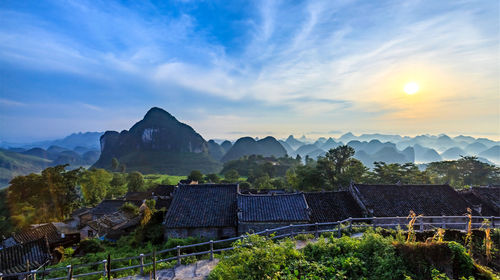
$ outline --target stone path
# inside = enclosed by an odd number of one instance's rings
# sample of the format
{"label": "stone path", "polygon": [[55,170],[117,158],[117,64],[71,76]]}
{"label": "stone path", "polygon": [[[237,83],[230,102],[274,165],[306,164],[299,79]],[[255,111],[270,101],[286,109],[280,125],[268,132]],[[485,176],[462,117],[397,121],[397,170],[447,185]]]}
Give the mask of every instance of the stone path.
{"label": "stone path", "polygon": [[[199,280],[206,279],[211,270],[213,270],[219,261],[217,258],[212,261],[208,260],[201,260],[193,264],[176,266],[175,268],[159,270],[157,272],[157,279],[179,280],[183,280],[192,279]],[[150,280],[149,275],[144,276],[136,275],[117,279],[124,280]]]}
{"label": "stone path", "polygon": [[[220,259],[214,259],[213,261],[207,260],[201,260],[193,264],[176,266],[175,268],[159,270],[157,272],[157,279],[180,280],[184,280],[191,279],[200,280],[205,279],[208,275],[215,267],[218,263]],[[305,240],[307,241],[296,240],[296,249],[300,250],[304,248],[308,243],[314,243],[318,241],[318,239]],[[124,280],[150,280],[149,275],[143,276],[135,275],[117,279]],[[357,234],[353,234],[353,238],[354,237],[358,238],[362,236],[362,232]]]}

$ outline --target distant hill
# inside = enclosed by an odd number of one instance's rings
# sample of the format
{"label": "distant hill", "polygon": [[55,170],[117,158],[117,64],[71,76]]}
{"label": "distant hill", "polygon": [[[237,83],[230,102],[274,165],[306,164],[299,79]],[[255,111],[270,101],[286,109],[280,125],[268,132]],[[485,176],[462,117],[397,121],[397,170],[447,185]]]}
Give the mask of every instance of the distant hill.
{"label": "distant hill", "polygon": [[289,156],[294,157],[296,156],[295,150],[286,142],[282,140],[277,141],[281,144],[286,151]]}
{"label": "distant hill", "polygon": [[330,137],[320,146],[319,147],[324,150],[327,151],[331,149],[335,148],[339,146],[341,146],[344,144],[341,142],[337,142],[332,138]]}
{"label": "distant hill", "polygon": [[415,152],[415,162],[420,163],[426,163],[430,162],[441,161],[442,159],[438,152],[433,149],[427,148],[422,146],[416,143],[413,147]]}
{"label": "distant hill", "polygon": [[227,153],[232,146],[232,143],[230,141],[227,140],[223,141],[220,145],[222,149],[223,147],[224,153]]}
{"label": "distant hill", "polygon": [[441,154],[441,157],[445,160],[454,160],[458,159],[462,156],[466,156],[469,155],[465,151],[458,147],[454,147],[446,150],[446,151]]}
{"label": "distant hill", "polygon": [[222,147],[213,140],[209,140],[207,143],[210,156],[214,159],[219,161],[224,155],[227,152]]}
{"label": "distant hill", "polygon": [[316,145],[312,144],[307,144],[300,146],[296,151],[295,153],[300,155],[300,156],[304,158],[304,157],[310,153],[319,149]]}
{"label": "distant hill", "polygon": [[207,141],[192,128],[188,125],[180,122],[170,114],[161,108],[154,107],[147,112],[143,119],[132,126],[130,130],[125,130],[119,133],[115,131],[106,131],[100,140],[101,144],[101,154],[99,160],[95,163],[94,167],[111,169],[111,160],[115,156],[119,162],[126,165],[128,171],[135,170],[144,173],[161,173],[175,175],[185,175],[194,170],[199,170],[204,173],[211,173],[218,172],[222,166],[210,156]]}
{"label": "distant hill", "polygon": [[233,145],[230,150],[226,153],[222,159],[222,162],[226,162],[232,160],[238,159],[246,155],[261,155],[265,157],[273,156],[278,157],[284,157],[287,153],[281,144],[273,137],[270,136],[257,141],[250,137],[244,137],[237,140]]}
{"label": "distant hill", "polygon": [[4,149],[0,149],[0,187],[4,187],[8,185],[9,181],[14,177],[18,175],[22,175],[39,172],[52,164],[50,160],[26,154],[17,153],[12,151],[9,151]]}
{"label": "distant hill", "polygon": [[295,139],[293,135],[290,135],[285,141],[291,148],[295,150],[299,148],[300,146],[304,145],[304,142],[298,141],[300,140]]}
{"label": "distant hill", "polygon": [[37,147],[45,149],[49,148],[51,146],[57,146],[71,150],[75,149],[77,147],[82,147],[91,150],[99,150],[100,145],[99,140],[103,133],[101,132],[80,132],[78,133],[74,133],[61,139],[42,141],[35,142],[29,143],[18,143],[0,142],[0,147],[7,148],[20,148],[29,149]]}
{"label": "distant hill", "polygon": [[500,164],[500,145],[496,145],[484,151],[479,154],[480,157],[483,157],[495,163],[496,164]]}
{"label": "distant hill", "polygon": [[476,155],[482,152],[487,150],[488,148],[487,146],[479,142],[473,142],[466,146],[464,149],[466,151],[470,154]]}

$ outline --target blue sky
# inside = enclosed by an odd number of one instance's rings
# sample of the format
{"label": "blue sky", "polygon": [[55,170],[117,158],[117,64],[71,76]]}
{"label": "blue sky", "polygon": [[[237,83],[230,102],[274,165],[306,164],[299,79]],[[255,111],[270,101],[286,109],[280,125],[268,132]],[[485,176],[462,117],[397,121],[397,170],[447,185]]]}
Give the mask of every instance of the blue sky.
{"label": "blue sky", "polygon": [[[0,141],[27,141],[60,137],[78,131],[128,130],[152,106],[162,107],[180,120],[188,123],[206,138],[236,138],[243,135],[262,136],[271,134],[280,137],[290,134],[305,134],[316,137],[350,131],[357,133],[375,132],[411,135],[429,133],[465,134],[498,138],[500,133],[500,44],[499,1],[349,1],[157,1],[4,1],[0,1]],[[405,83],[417,82],[422,90],[412,97],[402,91]]]}

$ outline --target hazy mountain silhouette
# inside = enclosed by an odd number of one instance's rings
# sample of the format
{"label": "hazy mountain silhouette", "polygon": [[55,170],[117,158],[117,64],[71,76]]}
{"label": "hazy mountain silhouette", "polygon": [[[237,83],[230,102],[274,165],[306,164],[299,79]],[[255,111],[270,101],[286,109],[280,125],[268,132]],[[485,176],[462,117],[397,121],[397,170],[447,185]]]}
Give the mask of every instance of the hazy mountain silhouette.
{"label": "hazy mountain silhouette", "polygon": [[304,145],[304,143],[296,139],[295,139],[293,135],[290,135],[285,141],[291,148],[295,150],[299,148],[300,146]]}
{"label": "hazy mountain silhouette", "polygon": [[440,155],[445,160],[454,160],[458,159],[462,156],[467,156],[467,154],[465,151],[458,147],[454,147],[448,149]]}
{"label": "hazy mountain silhouette", "polygon": [[237,140],[233,145],[230,150],[226,153],[222,159],[222,162],[226,162],[232,160],[238,159],[246,155],[261,155],[267,157],[271,156],[280,157],[284,157],[287,153],[285,149],[274,137],[269,136],[257,141],[250,137],[244,137]]}

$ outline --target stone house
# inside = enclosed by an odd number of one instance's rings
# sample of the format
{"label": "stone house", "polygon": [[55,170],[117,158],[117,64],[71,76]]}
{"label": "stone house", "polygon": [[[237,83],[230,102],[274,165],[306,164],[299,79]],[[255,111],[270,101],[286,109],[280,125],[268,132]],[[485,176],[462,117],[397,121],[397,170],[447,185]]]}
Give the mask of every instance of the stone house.
{"label": "stone house", "polygon": [[307,224],[310,220],[310,210],[303,193],[295,193],[291,194],[258,195],[246,194],[238,194],[238,233],[241,234],[256,232],[294,224]]}
{"label": "stone house", "polygon": [[180,185],[176,191],[173,199],[164,219],[165,237],[184,238],[190,236],[197,236],[209,239],[216,239],[227,238],[235,236],[237,232],[237,202],[238,184],[195,184],[193,185]]}

